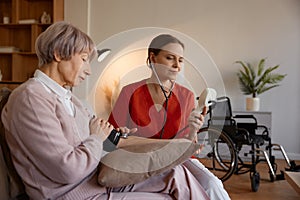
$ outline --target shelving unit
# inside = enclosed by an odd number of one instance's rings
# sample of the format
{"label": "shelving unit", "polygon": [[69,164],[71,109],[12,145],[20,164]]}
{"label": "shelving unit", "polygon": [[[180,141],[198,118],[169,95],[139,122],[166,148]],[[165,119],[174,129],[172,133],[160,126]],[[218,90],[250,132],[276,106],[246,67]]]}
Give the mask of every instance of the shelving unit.
{"label": "shelving unit", "polygon": [[[0,48],[0,68],[2,75],[2,79],[0,82],[0,87],[8,87],[13,89],[32,76],[35,70],[38,66],[38,61],[35,52],[35,41],[39,34],[43,32],[52,23],[42,24],[40,19],[44,11],[45,12],[51,15],[51,22],[56,22],[64,19],[64,0],[0,0]],[[24,24],[19,23],[20,20],[25,20],[27,19],[32,19],[38,21],[34,23]],[[9,23],[4,25],[3,21],[3,17],[9,17]],[[14,46],[17,50],[11,48]],[[2,48],[7,47],[9,48]]]}

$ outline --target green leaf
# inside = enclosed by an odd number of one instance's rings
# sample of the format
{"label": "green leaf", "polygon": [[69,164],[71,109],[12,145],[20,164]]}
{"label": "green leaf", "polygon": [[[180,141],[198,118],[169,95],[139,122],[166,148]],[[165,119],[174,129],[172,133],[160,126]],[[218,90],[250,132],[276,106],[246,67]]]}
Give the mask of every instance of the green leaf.
{"label": "green leaf", "polygon": [[258,71],[257,75],[260,76],[261,76],[262,73],[264,69],[265,63],[265,59],[261,59],[258,66]]}
{"label": "green leaf", "polygon": [[273,85],[268,87],[264,87],[260,89],[259,89],[257,93],[260,94],[265,92],[271,89],[279,86],[280,85]]}
{"label": "green leaf", "polygon": [[260,60],[256,68],[251,65],[251,64],[243,62],[244,61],[237,61],[234,63],[240,64],[242,68],[242,70],[241,68],[237,74],[237,75],[239,79],[240,88],[243,93],[247,95],[251,93],[254,98],[257,94],[260,94],[280,85],[276,84],[283,80],[286,75],[286,74],[271,73],[278,68],[279,68],[279,64],[273,67],[269,67],[265,70],[265,63],[266,59],[265,58]]}

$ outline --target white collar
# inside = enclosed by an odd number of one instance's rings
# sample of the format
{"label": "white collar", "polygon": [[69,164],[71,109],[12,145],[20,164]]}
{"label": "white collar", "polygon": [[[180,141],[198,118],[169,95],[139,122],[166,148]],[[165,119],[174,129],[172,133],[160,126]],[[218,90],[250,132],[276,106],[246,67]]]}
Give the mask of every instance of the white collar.
{"label": "white collar", "polygon": [[72,96],[71,91],[61,86],[40,70],[37,69],[34,74],[34,78],[35,78],[41,82],[45,87],[48,91],[49,92],[51,91],[56,94],[60,97],[65,98],[69,100],[70,100],[71,96]]}
{"label": "white collar", "polygon": [[34,78],[40,82],[48,92],[57,95],[58,99],[64,106],[68,114],[74,117],[75,113],[75,108],[71,100],[72,95],[71,91],[61,86],[56,82],[40,70],[36,70],[34,74]]}

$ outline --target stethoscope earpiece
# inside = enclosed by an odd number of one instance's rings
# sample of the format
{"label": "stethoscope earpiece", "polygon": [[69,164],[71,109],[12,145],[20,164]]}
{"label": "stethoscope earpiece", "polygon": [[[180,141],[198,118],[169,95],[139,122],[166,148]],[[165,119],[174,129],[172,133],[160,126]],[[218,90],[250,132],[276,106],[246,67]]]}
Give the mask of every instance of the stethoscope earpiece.
{"label": "stethoscope earpiece", "polygon": [[149,63],[149,68],[152,69],[153,69],[153,64],[151,63]]}

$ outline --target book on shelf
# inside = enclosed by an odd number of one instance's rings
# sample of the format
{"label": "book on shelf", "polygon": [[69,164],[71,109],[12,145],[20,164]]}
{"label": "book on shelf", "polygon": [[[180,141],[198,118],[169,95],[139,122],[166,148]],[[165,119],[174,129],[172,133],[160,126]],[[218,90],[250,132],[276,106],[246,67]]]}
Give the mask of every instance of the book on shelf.
{"label": "book on shelf", "polygon": [[20,50],[20,49],[13,46],[0,46],[0,53],[8,53],[19,52]]}
{"label": "book on shelf", "polygon": [[35,19],[22,19],[18,21],[20,25],[21,24],[32,24],[40,22],[39,21]]}

